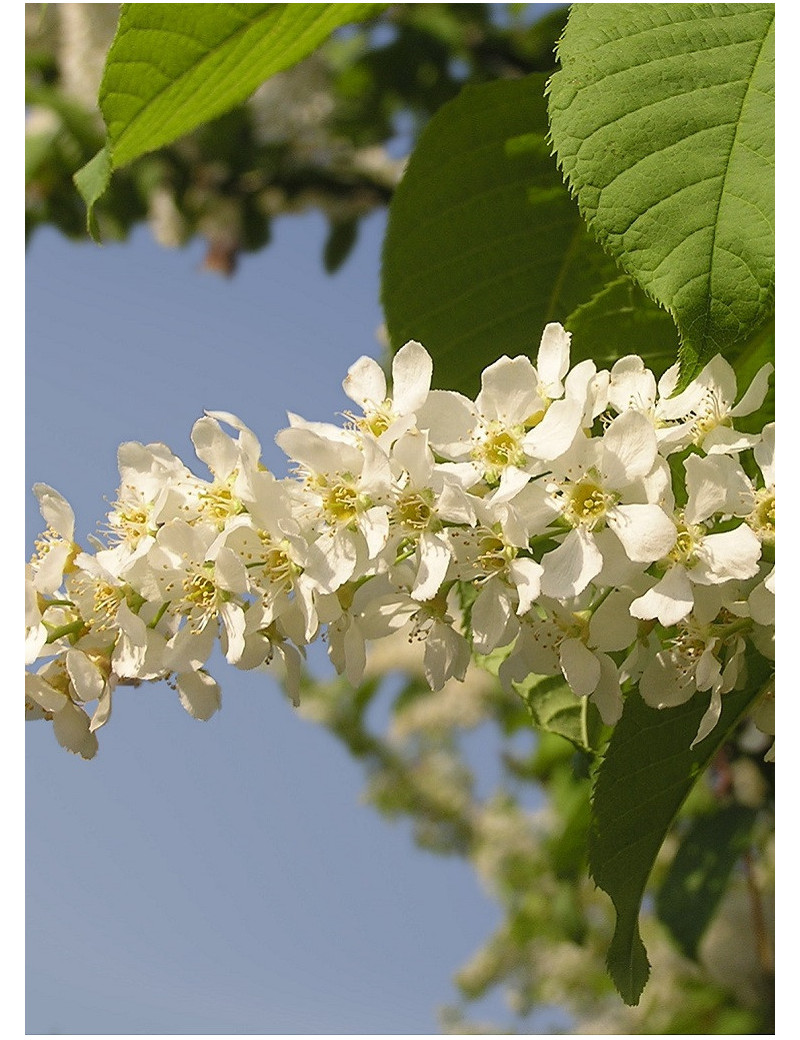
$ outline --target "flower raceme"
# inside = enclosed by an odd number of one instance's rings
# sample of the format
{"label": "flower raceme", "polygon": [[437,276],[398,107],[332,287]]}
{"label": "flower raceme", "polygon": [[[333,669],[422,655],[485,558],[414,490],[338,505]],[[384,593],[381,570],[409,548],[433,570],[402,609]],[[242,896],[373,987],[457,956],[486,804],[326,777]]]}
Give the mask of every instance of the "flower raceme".
{"label": "flower raceme", "polygon": [[561,674],[577,696],[593,700],[605,724],[614,725],[634,684],[652,707],[674,707],[701,691],[711,696],[696,742],[717,724],[724,694],[745,682],[748,653],[771,657],[774,632],[774,423],[757,434],[736,431],[735,420],[760,408],[772,366],[763,367],[737,405],[735,373],[718,356],[678,395],[676,367],[657,380],[638,356],[623,357],[607,372],[587,360],[569,369],[570,334],[554,322],[545,328],[536,359],[502,357],[486,369],[475,401],[455,392],[431,390],[432,360],[420,343],[408,342],[393,359],[391,391],[377,362],[363,356],[351,366],[343,386],[356,407],[343,426],[305,420],[293,413],[276,440],[294,466],[294,476],[279,479],[260,463],[260,444],[251,430],[230,412],[209,412],[193,426],[192,442],[210,477],[198,477],[163,444],[124,443],[119,450],[121,484],[102,533],[89,552],[75,542],[73,510],[55,490],[41,483],[34,488],[47,527],[26,570],[26,718],[51,720],[59,743],[88,759],[97,752],[97,730],[108,721],[117,686],[167,679],[190,715],[206,720],[219,708],[221,694],[206,665],[217,640],[228,662],[241,669],[277,669],[288,692],[297,701],[305,646],[324,635],[336,670],[360,683],[370,642],[400,630],[423,645],[425,674],[433,691],[464,675],[473,654],[501,653],[500,678],[507,686],[534,674]]}

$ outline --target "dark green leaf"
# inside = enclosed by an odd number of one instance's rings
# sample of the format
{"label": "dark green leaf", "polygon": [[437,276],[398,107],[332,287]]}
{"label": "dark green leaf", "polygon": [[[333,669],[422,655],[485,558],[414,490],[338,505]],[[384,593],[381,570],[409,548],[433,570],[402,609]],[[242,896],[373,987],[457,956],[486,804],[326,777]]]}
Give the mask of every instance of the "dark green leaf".
{"label": "dark green leaf", "polygon": [[693,749],[689,749],[710,698],[699,693],[679,707],[659,710],[646,705],[637,692],[629,694],[595,781],[590,836],[590,869],[595,882],[611,896],[617,915],[616,927],[608,955],[608,969],[617,988],[627,1004],[637,1004],[649,974],[649,964],[638,926],[639,909],[655,858],[683,800],[734,726],[759,695],[761,684],[755,674],[745,689],[725,694],[721,718],[711,734]]}
{"label": "dark green leaf", "polygon": [[323,251],[323,263],[327,273],[332,274],[336,272],[348,257],[356,242],[358,233],[358,219],[351,219],[332,223]]}
{"label": "dark green leaf", "polygon": [[[495,82],[467,89],[439,111],[424,130],[391,204],[383,257],[382,296],[392,348],[396,350],[411,338],[422,342],[434,358],[434,384],[472,394],[478,389],[480,371],[503,354],[536,354],[545,323],[567,320],[621,274],[618,268],[588,234],[576,206],[570,198],[549,152],[543,75],[534,75],[516,80]],[[601,339],[574,340],[573,360],[608,352],[609,340],[603,328]],[[622,354],[635,348],[624,343],[624,330],[613,341]],[[664,315],[659,336],[673,325]]]}
{"label": "dark green leaf", "polygon": [[558,52],[562,68],[551,79],[549,91],[551,130],[559,162],[595,235],[647,292],[672,313],[682,335],[682,376],[684,383],[709,357],[755,331],[773,311],[774,297],[774,4],[605,4],[574,4]]}
{"label": "dark green leaf", "polygon": [[748,849],[757,810],[733,803],[714,813],[695,819],[684,837],[657,896],[656,907],[659,918],[669,929],[683,951],[690,957],[695,958],[699,942],[714,914],[734,866],[742,854]]}

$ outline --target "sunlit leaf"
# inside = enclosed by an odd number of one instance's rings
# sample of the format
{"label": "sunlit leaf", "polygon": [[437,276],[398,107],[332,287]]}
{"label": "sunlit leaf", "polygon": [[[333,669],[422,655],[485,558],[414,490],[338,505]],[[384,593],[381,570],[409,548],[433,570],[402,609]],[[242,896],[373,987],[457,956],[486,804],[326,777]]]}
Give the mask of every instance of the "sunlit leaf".
{"label": "sunlit leaf", "polygon": [[[122,5],[118,30],[107,58],[99,99],[108,134],[107,150],[110,170],[117,169],[145,153],[160,148],[241,103],[266,79],[303,59],[339,26],[364,19],[385,6],[380,4],[132,4]],[[95,175],[100,163],[92,159],[93,172],[76,174],[76,183],[90,208],[100,195],[102,181]]]}
{"label": "sunlit leaf", "polygon": [[595,235],[652,297],[670,310],[681,332],[684,382],[710,357],[756,331],[774,309],[774,4],[575,4],[558,49],[561,67],[548,86],[551,131],[560,164]]}

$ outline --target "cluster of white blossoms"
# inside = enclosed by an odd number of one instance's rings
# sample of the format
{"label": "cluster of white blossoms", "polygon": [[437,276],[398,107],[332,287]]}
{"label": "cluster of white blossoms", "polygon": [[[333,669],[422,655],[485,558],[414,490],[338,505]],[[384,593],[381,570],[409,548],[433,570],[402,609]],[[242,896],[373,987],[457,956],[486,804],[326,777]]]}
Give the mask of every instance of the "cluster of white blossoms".
{"label": "cluster of white blossoms", "polygon": [[[400,630],[424,644],[424,670],[433,691],[464,675],[472,656],[505,648],[499,677],[506,685],[534,674],[562,674],[576,695],[593,699],[605,723],[614,725],[633,683],[650,706],[670,707],[710,690],[710,702],[695,741],[715,727],[724,694],[745,682],[748,647],[770,659],[774,637],[774,423],[755,435],[736,431],[735,421],[762,406],[772,366],[764,366],[737,404],[735,372],[719,355],[679,394],[675,366],[658,381],[638,356],[623,357],[607,372],[587,360],[569,369],[570,336],[556,323],[546,326],[536,361],[504,356],[484,370],[478,398],[431,389],[432,360],[420,343],[408,342],[393,358],[391,394],[378,362],[363,356],[349,369],[343,388],[358,408],[341,426],[307,421],[294,414],[275,440],[295,466],[294,476],[278,479],[260,461],[260,443],[233,414],[209,411],[193,428],[192,441],[211,478],[198,478],[163,444],[126,443],[118,450],[121,484],[102,539],[93,538],[91,553],[75,543],[72,508],[56,491],[40,483],[35,489],[47,528],[28,567],[26,625],[27,672],[26,717],[51,720],[59,743],[87,758],[96,753],[96,731],[109,720],[115,687],[166,678],[192,716],[206,720],[220,707],[220,688],[205,667],[218,638],[228,663],[243,669],[279,667],[282,680],[296,700],[305,646],[323,636],[335,668],[355,685],[362,680],[368,643]],[[758,724],[771,729],[762,703]]]}

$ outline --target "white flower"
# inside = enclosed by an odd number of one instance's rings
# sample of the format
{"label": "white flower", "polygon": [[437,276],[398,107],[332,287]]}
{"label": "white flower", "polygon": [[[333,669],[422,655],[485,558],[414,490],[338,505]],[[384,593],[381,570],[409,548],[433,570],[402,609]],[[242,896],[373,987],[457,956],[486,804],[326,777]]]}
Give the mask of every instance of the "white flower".
{"label": "white flower", "polygon": [[[204,521],[216,524],[220,531],[230,519],[240,514],[243,508],[242,497],[248,492],[253,474],[258,473],[261,447],[253,432],[236,416],[226,412],[207,412],[204,417],[196,421],[192,430],[192,440],[198,458],[207,465],[214,478],[212,484],[205,484],[198,489],[197,504],[198,512]],[[239,434],[235,440],[222,429],[221,423],[231,426]]]}
{"label": "white flower", "polygon": [[686,424],[690,430],[692,440],[708,454],[737,452],[753,446],[759,440],[755,436],[739,433],[733,429],[733,420],[750,414],[760,408],[767,394],[769,378],[775,367],[767,362],[758,372],[738,404],[734,406],[737,391],[736,378],[733,368],[721,355],[716,355],[684,391],[669,399],[659,402],[663,418]]}
{"label": "white flower", "polygon": [[371,358],[363,356],[351,366],[343,383],[346,395],[361,407],[364,415],[355,422],[359,428],[372,434],[383,444],[390,444],[414,424],[415,414],[423,405],[429,392],[433,368],[433,362],[425,348],[416,341],[408,341],[395,355],[392,361],[392,395],[388,395],[384,372],[378,363]]}
{"label": "white flower", "polygon": [[97,738],[90,728],[90,718],[83,708],[73,703],[71,683],[63,659],[59,658],[51,662],[35,674],[25,673],[26,718],[44,718],[52,721],[54,733],[59,744],[66,749],[86,759],[94,758],[98,747]]}
{"label": "white flower", "polygon": [[30,565],[33,572],[33,586],[37,592],[50,597],[62,586],[64,573],[80,549],[74,542],[74,513],[68,502],[54,489],[43,483],[36,483],[33,489],[39,502],[39,508],[47,526],[45,533],[35,543],[35,552]]}
{"label": "white flower", "polygon": [[611,422],[601,439],[581,443],[559,463],[563,479],[553,480],[552,489],[554,504],[564,521],[571,529],[562,543],[543,557],[542,592],[559,600],[579,594],[602,569],[603,559],[594,532],[607,525],[621,542],[629,559],[634,562],[653,562],[667,553],[674,543],[676,535],[674,523],[660,505],[646,500],[648,492],[645,480],[657,464],[656,438],[652,425],[642,413],[627,410]]}
{"label": "white flower", "polygon": [[321,532],[309,549],[307,560],[307,574],[322,592],[332,592],[358,574],[365,573],[387,543],[389,532],[389,510],[387,502],[391,494],[392,478],[389,460],[374,437],[364,434],[360,446],[329,438],[312,425],[296,421],[295,425],[280,432],[275,440],[287,454],[301,464],[305,505],[299,514],[301,525],[313,525]]}
{"label": "white flower", "polygon": [[689,525],[679,523],[677,539],[664,563],[667,569],[660,581],[632,604],[630,609],[633,616],[642,619],[656,619],[668,627],[687,617],[694,604],[693,584],[712,585],[753,577],[758,571],[758,564],[761,554],[761,543],[745,523],[730,531],[709,534],[703,525]]}
{"label": "white flower", "polygon": [[137,442],[126,442],[118,450],[118,465],[121,478],[116,500],[107,517],[108,535],[118,549],[116,567],[108,561],[105,565],[119,574],[125,562],[136,555],[136,550],[145,551],[161,525],[180,516],[186,519],[195,512],[194,505],[200,482],[168,447],[159,443],[144,445]]}
{"label": "white flower", "polygon": [[585,401],[573,396],[556,401],[564,392],[562,381],[568,362],[570,336],[554,323],[546,328],[539,351],[540,374],[525,355],[511,359],[505,355],[485,369],[481,378],[481,390],[474,403],[462,395],[447,391],[432,391],[418,420],[419,428],[428,430],[432,447],[445,458],[458,462],[471,462],[476,480],[485,479],[490,483],[519,490],[535,472],[542,472],[542,463],[556,458],[568,449],[580,427]]}

